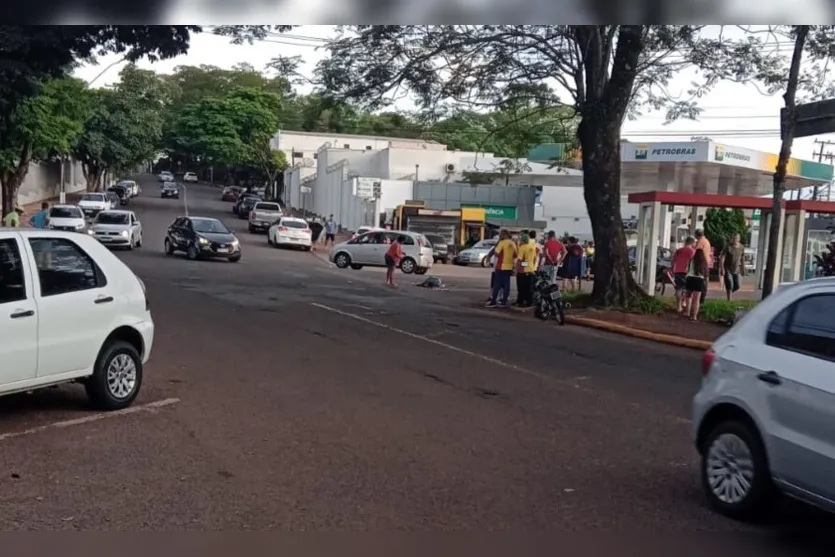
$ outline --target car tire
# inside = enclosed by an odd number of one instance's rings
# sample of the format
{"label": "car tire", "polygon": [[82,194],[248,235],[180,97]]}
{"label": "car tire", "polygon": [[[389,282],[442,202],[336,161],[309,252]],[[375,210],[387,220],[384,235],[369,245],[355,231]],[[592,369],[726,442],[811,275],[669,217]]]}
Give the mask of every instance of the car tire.
{"label": "car tire", "polygon": [[[708,434],[700,448],[701,455],[700,470],[702,485],[710,506],[721,514],[734,519],[747,522],[754,522],[762,520],[770,509],[776,493],[771,477],[765,448],[760,435],[753,426],[738,420],[728,420],[716,424]],[[719,489],[717,473],[711,474],[711,469],[725,459],[731,458],[731,453],[736,452],[737,456],[746,454],[746,450],[750,458],[742,458],[743,462],[749,459],[751,477],[748,482],[750,486],[740,499],[735,501],[724,500],[716,493]],[[735,471],[738,462],[733,461]],[[717,486],[713,487],[715,481]]]}
{"label": "car tire", "polygon": [[445,258],[441,259],[442,264],[446,265],[447,264],[449,263],[449,259],[448,258]]}
{"label": "car tire", "polygon": [[400,266],[400,270],[405,274],[413,274],[417,268],[416,262],[411,257],[406,257],[401,261]]}
{"label": "car tire", "polygon": [[251,225],[249,225],[248,228],[249,233],[254,233],[256,232],[255,228]]}
{"label": "car tire", "polygon": [[135,246],[135,247],[140,248],[142,247],[142,237],[141,232],[137,239]]}
{"label": "car tire", "polygon": [[173,255],[175,251],[174,245],[172,244],[168,238],[167,237],[164,241],[164,250],[167,256],[168,255]]}
{"label": "car tire", "polygon": [[198,250],[196,245],[192,244],[188,247],[187,251],[187,255],[188,259],[193,260],[197,260],[199,256],[199,250]]}
{"label": "car tire", "polygon": [[351,264],[351,259],[349,255],[344,252],[339,252],[334,258],[334,263],[337,268],[344,269],[348,268],[349,266],[353,267]]}
{"label": "car tire", "polygon": [[481,267],[486,268],[487,268],[490,266],[490,262],[489,262],[487,257],[483,257],[481,261]]}
{"label": "car tire", "polygon": [[[135,347],[125,341],[113,341],[106,344],[102,349],[96,361],[93,375],[85,380],[85,386],[87,394],[93,406],[100,410],[109,411],[119,410],[129,407],[138,395],[142,384],[142,365],[141,358]],[[125,381],[133,383],[125,386]]]}
{"label": "car tire", "polygon": [[303,246],[303,250],[307,252],[310,252],[312,250],[312,246]]}

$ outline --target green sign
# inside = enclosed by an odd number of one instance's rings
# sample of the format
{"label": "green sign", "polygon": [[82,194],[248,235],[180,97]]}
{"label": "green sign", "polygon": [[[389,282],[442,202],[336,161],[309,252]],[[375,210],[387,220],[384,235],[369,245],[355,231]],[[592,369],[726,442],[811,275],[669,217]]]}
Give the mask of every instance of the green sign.
{"label": "green sign", "polygon": [[752,221],[760,221],[761,215],[761,210],[759,209],[754,209],[752,213]]}
{"label": "green sign", "polygon": [[491,219],[517,220],[517,206],[487,205],[461,204],[461,207],[474,208],[483,208],[485,212],[485,219]]}

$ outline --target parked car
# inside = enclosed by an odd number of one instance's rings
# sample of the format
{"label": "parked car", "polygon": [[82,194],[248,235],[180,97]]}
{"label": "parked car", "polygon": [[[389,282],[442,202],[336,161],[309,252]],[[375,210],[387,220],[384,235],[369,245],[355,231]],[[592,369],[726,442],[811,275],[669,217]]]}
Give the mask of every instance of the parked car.
{"label": "parked car", "polygon": [[130,180],[120,180],[115,186],[123,187],[128,193],[130,197],[135,197],[139,195],[141,191],[141,189],[138,183],[134,181]]}
{"label": "parked car", "polygon": [[143,376],[143,366],[148,360],[153,346],[154,328],[144,284],[124,263],[88,235],[54,230],[30,229],[0,229],[0,352],[0,395],[24,392],[74,381],[82,382],[92,403],[101,410],[117,410],[130,406],[140,392]]}
{"label": "parked car", "polygon": [[288,246],[295,246],[300,247],[306,251],[310,251],[312,246],[312,232],[307,221],[303,219],[283,216],[268,229],[267,235],[269,244],[275,247]]}
{"label": "parked car", "polygon": [[252,207],[248,214],[249,221],[248,228],[250,233],[268,230],[277,220],[283,216],[281,205],[275,202],[257,201]]}
{"label": "parked car", "polygon": [[115,210],[99,212],[91,224],[90,231],[95,238],[105,245],[115,247],[125,247],[131,250],[142,246],[143,239],[141,222],[133,211]]}
{"label": "parked car", "polygon": [[467,266],[476,264],[485,267],[490,267],[490,262],[486,256],[497,243],[497,239],[486,239],[478,242],[471,247],[463,250],[453,259],[453,263],[460,265]]}
{"label": "parked car", "polygon": [[84,232],[88,226],[82,210],[78,207],[74,205],[54,205],[50,210],[49,215],[48,225],[49,229],[76,232]]}
{"label": "parked car", "polygon": [[237,214],[240,219],[248,219],[250,213],[256,204],[262,201],[260,197],[248,195],[244,195],[239,201],[237,208]]}
{"label": "parked car", "polygon": [[236,201],[240,193],[240,188],[236,186],[225,187],[222,191],[221,196],[221,201]]}
{"label": "parked car", "polygon": [[160,190],[160,198],[170,198],[179,199],[179,185],[173,182],[165,182]]}
{"label": "parked car", "polygon": [[404,257],[400,263],[400,270],[407,274],[425,274],[434,264],[431,243],[421,234],[408,231],[371,231],[355,238],[338,244],[331,249],[329,258],[338,268],[343,269],[349,267],[353,269],[360,269],[364,266],[385,266],[384,256],[392,241],[401,236],[405,237],[405,242],[403,246]]}
{"label": "parked car", "polygon": [[[250,198],[254,198],[253,204],[258,201],[262,200],[261,196],[254,194],[246,192],[240,192],[232,208],[232,212],[237,215],[241,216],[241,207],[246,199]],[[249,208],[244,211],[244,215],[240,218],[248,218],[248,211],[250,210],[252,205],[250,205]]]}
{"label": "parked car", "polygon": [[111,202],[104,193],[84,193],[80,199],[78,204],[87,218],[95,217],[100,211],[109,210],[111,209]]}
{"label": "parked car", "polygon": [[196,173],[192,172],[186,172],[183,176],[183,182],[191,182],[195,183],[198,182],[198,177]]}
{"label": "parked car", "polygon": [[450,260],[449,246],[446,240],[443,236],[435,234],[425,234],[425,236],[431,243],[433,251],[433,259],[435,263],[440,262],[447,264]]}
{"label": "parked car", "polygon": [[214,258],[222,258],[234,263],[241,259],[242,253],[239,241],[230,229],[217,219],[204,217],[179,217],[169,226],[164,243],[164,248],[167,255],[172,255],[178,251],[185,252],[188,258],[192,260]]}
{"label": "parked car", "polygon": [[702,385],[693,402],[693,437],[701,459],[701,480],[709,502],[714,509],[731,517],[743,519],[756,518],[768,509],[776,494],[783,493],[835,513],[835,429],[835,278],[818,278],[781,286],[741,318],[705,352],[702,365]]}
{"label": "parked car", "polygon": [[166,182],[173,182],[175,179],[174,175],[169,171],[162,171],[159,175],[158,180],[163,183]]}
{"label": "parked car", "polygon": [[118,185],[108,188],[107,192],[109,197],[111,197],[111,203],[113,203],[113,199],[109,194],[114,194],[118,202],[116,207],[111,207],[114,208],[128,204],[131,197],[130,193],[126,187]]}

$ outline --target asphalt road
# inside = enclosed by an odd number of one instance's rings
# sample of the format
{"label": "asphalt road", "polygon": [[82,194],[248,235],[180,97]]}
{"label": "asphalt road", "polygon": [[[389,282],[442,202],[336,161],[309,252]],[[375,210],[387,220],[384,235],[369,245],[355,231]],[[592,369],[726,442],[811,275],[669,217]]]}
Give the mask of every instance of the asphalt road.
{"label": "asphalt road", "polygon": [[[690,533],[703,530],[746,532],[748,528],[715,515],[705,507],[698,483],[695,452],[690,442],[689,402],[698,385],[700,354],[570,326],[562,327],[471,308],[472,287],[433,292],[413,286],[418,278],[401,276],[399,289],[386,288],[378,271],[339,271],[312,253],[270,248],[264,235],[251,235],[210,186],[189,186],[187,197],[189,214],[219,217],[239,232],[244,257],[239,263],[191,261],[162,253],[166,225],[183,212],[184,200],[159,199],[152,181],[130,207],[140,215],[144,230],[144,248],[119,254],[148,285],[157,332],[137,412],[119,415],[90,414],[80,388],[71,386],[0,400],[0,525],[3,529],[86,530],[343,530],[347,531],[516,530],[588,532],[602,530]],[[790,503],[778,522],[761,535],[732,538],[744,548],[788,554],[794,549],[830,551],[831,539],[809,547],[809,538],[784,535],[802,526],[815,532],[833,529],[831,518]]]}

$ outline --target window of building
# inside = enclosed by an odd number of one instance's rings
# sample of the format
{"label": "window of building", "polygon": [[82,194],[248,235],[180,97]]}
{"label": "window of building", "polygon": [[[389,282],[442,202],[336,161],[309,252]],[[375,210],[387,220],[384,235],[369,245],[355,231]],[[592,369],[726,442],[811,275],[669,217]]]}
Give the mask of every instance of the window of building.
{"label": "window of building", "polygon": [[366,150],[372,150],[373,147],[369,145],[367,145],[366,148]]}
{"label": "window of building", "polygon": [[318,159],[318,152],[313,154],[313,159],[316,160]]}
{"label": "window of building", "polygon": [[345,149],[351,149],[350,144],[344,144],[343,147]]}
{"label": "window of building", "polygon": [[303,152],[293,151],[292,155],[293,159],[296,159],[303,158]]}

